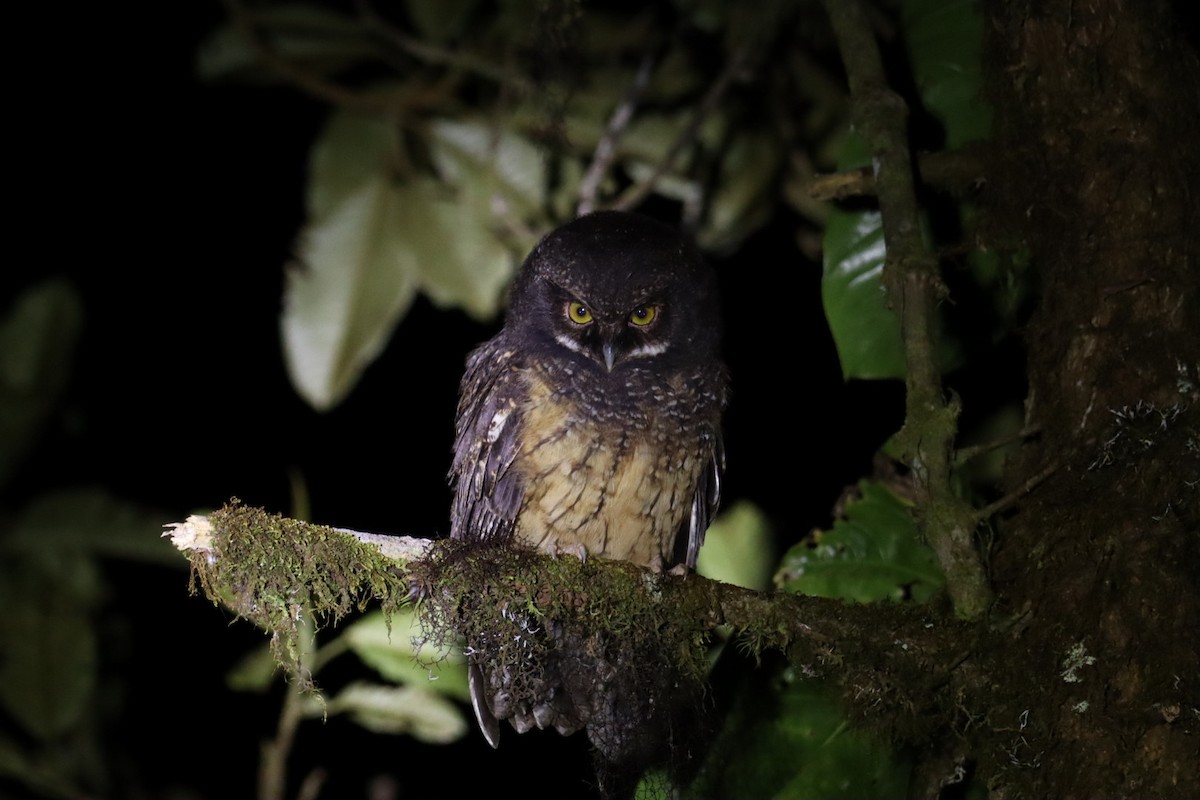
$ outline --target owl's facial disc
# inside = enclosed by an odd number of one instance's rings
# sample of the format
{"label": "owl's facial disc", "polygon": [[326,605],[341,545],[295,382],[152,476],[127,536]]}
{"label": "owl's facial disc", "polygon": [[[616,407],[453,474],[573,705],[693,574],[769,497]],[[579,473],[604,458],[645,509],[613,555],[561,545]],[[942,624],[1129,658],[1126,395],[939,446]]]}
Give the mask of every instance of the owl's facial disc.
{"label": "owl's facial disc", "polygon": [[668,341],[656,338],[655,331],[661,319],[662,306],[643,302],[625,314],[602,314],[595,312],[588,305],[575,300],[565,302],[563,317],[565,322],[555,334],[555,340],[561,345],[574,352],[588,357],[600,364],[610,373],[621,362],[632,359],[649,358],[662,354],[668,349]]}

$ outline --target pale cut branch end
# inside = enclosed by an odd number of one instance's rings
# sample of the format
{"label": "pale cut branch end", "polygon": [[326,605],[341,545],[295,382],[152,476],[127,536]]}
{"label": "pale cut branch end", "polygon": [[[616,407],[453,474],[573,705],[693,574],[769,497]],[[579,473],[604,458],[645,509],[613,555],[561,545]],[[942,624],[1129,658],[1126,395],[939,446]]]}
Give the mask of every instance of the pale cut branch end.
{"label": "pale cut branch end", "polygon": [[197,552],[210,555],[214,553],[213,540],[213,526],[208,517],[201,515],[191,515],[183,522],[169,523],[163,526],[169,529],[160,534],[164,537],[169,537],[173,545],[182,552]]}

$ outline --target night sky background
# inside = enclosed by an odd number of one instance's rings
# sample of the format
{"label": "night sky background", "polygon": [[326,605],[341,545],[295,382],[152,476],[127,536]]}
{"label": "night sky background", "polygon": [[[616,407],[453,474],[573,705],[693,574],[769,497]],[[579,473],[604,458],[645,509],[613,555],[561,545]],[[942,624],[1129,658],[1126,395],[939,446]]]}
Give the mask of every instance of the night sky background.
{"label": "night sky background", "polygon": [[[99,485],[120,499],[161,511],[164,524],[234,498],[284,514],[293,509],[288,473],[303,476],[316,522],[381,533],[440,536],[448,530],[448,471],[457,389],[467,351],[497,329],[419,300],[347,401],[329,413],[315,413],[292,391],[284,372],[278,332],[283,276],[302,217],[307,151],[326,109],[293,89],[201,85],[192,74],[196,46],[222,18],[218,3],[93,4],[28,23],[27,31],[47,33],[45,56],[71,62],[63,80],[21,90],[18,162],[22,220],[15,231],[22,255],[3,270],[4,308],[19,289],[54,274],[69,276],[83,295],[86,319],[65,404],[14,481],[4,489],[6,508],[18,509],[45,491]],[[820,309],[820,265],[804,261],[794,245],[795,220],[783,209],[736,253],[716,260],[722,286],[733,393],[726,424],[728,503],[751,499],[773,520],[780,550],[827,521],[839,492],[868,471],[873,450],[901,423],[901,390],[894,384],[844,384]],[[178,571],[113,560],[104,567],[110,591],[102,623],[102,671],[113,722],[112,771],[126,797],[251,797],[260,741],[272,734],[282,686],[265,696],[229,692],[222,681],[228,668],[264,638],[260,632],[190,592],[182,557]],[[524,796],[578,791],[589,770],[585,739],[537,733],[519,737],[506,727],[502,749],[493,752],[475,730],[453,747],[426,746],[405,737],[372,736],[344,720],[303,725],[292,758],[294,780],[320,764],[330,770],[324,797],[361,796],[373,776],[390,775],[405,798],[506,792],[551,768],[564,779],[543,779]],[[330,683],[351,677],[349,661],[329,670]]]}

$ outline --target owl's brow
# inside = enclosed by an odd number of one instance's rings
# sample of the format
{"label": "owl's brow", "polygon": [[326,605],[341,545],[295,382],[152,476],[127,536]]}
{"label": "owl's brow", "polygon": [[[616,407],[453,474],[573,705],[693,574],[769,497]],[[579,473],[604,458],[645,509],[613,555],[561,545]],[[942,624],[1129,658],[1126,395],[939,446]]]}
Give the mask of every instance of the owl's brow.
{"label": "owl's brow", "polygon": [[[663,292],[666,287],[666,282],[661,285],[655,284],[642,286],[635,290],[634,296],[640,298],[629,306],[631,310],[640,306],[653,304],[661,308],[665,305],[661,300],[654,299]],[[580,302],[591,307],[595,305],[592,301],[586,300],[582,297],[583,292],[576,290],[546,276],[545,281],[550,287],[566,301]]]}
{"label": "owl's brow", "polygon": [[549,286],[563,301],[572,302],[579,302],[585,305],[591,305],[580,298],[580,293],[555,281],[547,279],[546,282]]}

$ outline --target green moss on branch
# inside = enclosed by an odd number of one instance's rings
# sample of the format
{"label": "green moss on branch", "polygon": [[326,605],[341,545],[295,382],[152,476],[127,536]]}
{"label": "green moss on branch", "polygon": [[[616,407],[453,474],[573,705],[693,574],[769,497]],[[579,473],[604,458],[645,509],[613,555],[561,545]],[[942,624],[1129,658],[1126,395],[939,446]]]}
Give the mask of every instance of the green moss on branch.
{"label": "green moss on branch", "polygon": [[351,611],[363,608],[370,600],[378,600],[387,611],[397,608],[407,598],[408,588],[402,565],[384,556],[378,547],[363,542],[352,533],[290,519],[233,502],[209,516],[211,537],[205,546],[188,549],[193,571],[193,588],[198,584],[205,595],[270,633],[275,659],[294,675],[306,680],[299,672],[300,656],[299,647],[302,619],[310,613],[316,622],[335,622]]}

